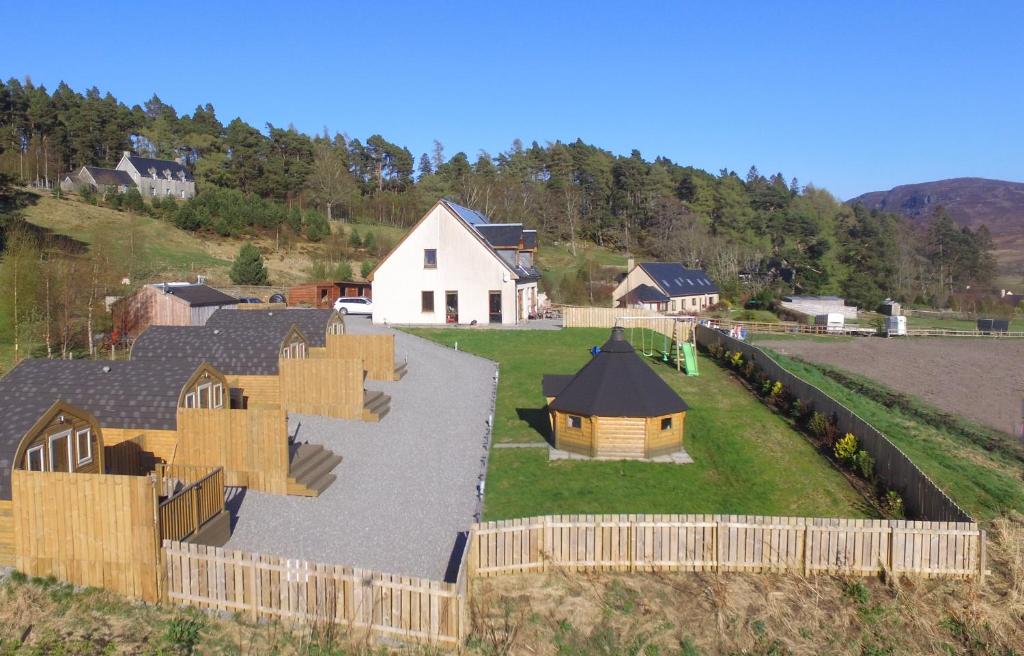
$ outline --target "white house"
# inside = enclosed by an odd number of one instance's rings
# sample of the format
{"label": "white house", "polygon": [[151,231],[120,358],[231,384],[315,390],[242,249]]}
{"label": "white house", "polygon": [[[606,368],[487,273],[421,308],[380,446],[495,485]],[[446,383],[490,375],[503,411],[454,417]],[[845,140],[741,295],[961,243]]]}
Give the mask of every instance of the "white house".
{"label": "white house", "polygon": [[682,264],[669,262],[652,262],[635,264],[630,258],[626,274],[612,294],[613,307],[638,308],[670,312],[696,313],[718,303],[719,289],[705,271],[685,268]]}
{"label": "white house", "polygon": [[536,230],[525,230],[521,224],[493,224],[482,214],[446,200],[439,200],[369,275],[373,288],[373,323],[426,324],[515,323],[526,320],[537,312],[539,271],[533,266],[538,241]]}

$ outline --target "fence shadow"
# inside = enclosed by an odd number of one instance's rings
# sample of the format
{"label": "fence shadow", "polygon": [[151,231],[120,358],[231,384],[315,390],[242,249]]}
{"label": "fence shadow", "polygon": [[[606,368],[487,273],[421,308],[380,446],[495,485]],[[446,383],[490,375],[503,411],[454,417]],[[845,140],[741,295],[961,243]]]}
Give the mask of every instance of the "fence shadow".
{"label": "fence shadow", "polygon": [[456,583],[458,578],[459,572],[465,551],[468,547],[469,541],[469,532],[460,532],[456,537],[452,551],[447,564],[443,581],[449,583]]}
{"label": "fence shadow", "polygon": [[243,487],[225,487],[225,509],[230,513],[230,530],[232,534],[239,520],[240,509],[246,495],[247,488]]}

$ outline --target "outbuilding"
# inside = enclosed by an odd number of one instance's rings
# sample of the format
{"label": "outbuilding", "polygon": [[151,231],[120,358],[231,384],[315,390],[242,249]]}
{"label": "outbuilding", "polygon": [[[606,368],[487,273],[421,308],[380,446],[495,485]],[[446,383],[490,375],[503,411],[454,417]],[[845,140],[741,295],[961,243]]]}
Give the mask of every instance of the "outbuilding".
{"label": "outbuilding", "polygon": [[127,296],[116,301],[111,307],[114,329],[124,336],[134,338],[151,325],[202,326],[213,313],[222,308],[236,308],[238,299],[204,284],[176,283],[161,283],[145,286]]}
{"label": "outbuilding", "polygon": [[663,381],[637,353],[626,339],[623,327],[614,327],[610,338],[586,365],[574,375],[544,375],[542,386],[547,401],[556,449],[593,457],[619,459],[648,459],[678,451],[682,448],[685,416],[688,407],[684,400]]}

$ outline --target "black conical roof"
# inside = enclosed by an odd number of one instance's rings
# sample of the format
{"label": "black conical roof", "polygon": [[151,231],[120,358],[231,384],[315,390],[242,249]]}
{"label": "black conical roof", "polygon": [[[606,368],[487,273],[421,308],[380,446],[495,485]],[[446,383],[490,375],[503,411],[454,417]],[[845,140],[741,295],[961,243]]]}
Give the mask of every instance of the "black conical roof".
{"label": "black conical roof", "polygon": [[551,409],[577,414],[616,417],[651,417],[685,411],[688,407],[681,397],[665,383],[635,351],[631,344],[625,339],[623,327],[615,327],[609,340],[601,347],[601,351],[568,382],[550,405]]}

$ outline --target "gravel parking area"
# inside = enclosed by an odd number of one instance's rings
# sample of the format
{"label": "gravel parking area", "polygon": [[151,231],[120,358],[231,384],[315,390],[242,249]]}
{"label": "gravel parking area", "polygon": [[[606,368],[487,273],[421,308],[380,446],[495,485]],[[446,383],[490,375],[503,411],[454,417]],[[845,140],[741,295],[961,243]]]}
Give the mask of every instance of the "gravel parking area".
{"label": "gravel parking area", "polygon": [[[320,444],[345,458],[334,472],[338,479],[318,498],[298,498],[247,491],[238,505],[236,527],[226,548],[260,552],[327,563],[359,567],[400,575],[444,578],[460,534],[468,530],[478,510],[477,485],[485,470],[488,422],[493,406],[495,364],[472,355],[455,351],[404,333],[396,333],[396,359],[408,359],[408,374],[400,381],[392,383],[367,381],[367,389],[383,391],[392,396],[390,413],[378,424],[302,415],[290,417],[290,427],[299,441]],[[349,332],[378,332],[365,318],[347,318]]]}

